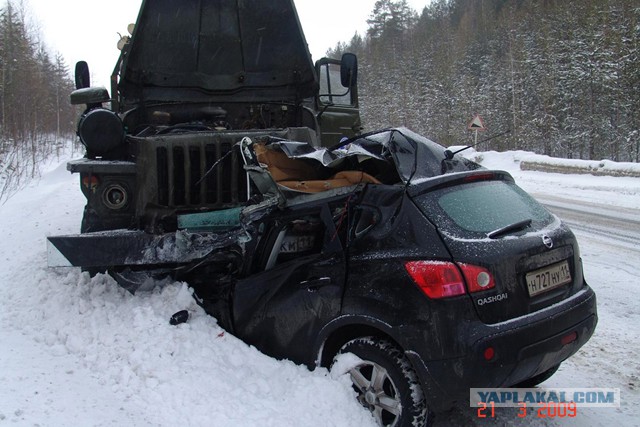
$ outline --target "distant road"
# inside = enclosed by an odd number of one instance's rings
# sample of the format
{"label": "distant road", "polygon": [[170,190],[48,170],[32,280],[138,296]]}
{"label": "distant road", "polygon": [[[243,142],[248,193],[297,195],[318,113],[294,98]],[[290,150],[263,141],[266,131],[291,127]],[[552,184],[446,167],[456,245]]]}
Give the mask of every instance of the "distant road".
{"label": "distant road", "polygon": [[640,252],[640,210],[634,209],[608,206],[604,204],[569,199],[567,198],[533,193],[534,197],[571,227],[576,234],[585,235],[595,238],[607,239],[610,243],[635,252]]}

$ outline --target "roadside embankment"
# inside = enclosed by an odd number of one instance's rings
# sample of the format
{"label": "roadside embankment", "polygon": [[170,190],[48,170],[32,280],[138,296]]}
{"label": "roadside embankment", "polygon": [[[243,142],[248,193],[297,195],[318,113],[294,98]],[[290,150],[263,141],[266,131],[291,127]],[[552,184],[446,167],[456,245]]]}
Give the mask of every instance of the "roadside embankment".
{"label": "roadside embankment", "polygon": [[[622,163],[607,161],[598,162],[588,161],[579,161],[586,164],[578,164],[568,163],[565,158],[563,163],[548,162],[532,160],[521,160],[519,169],[524,170],[544,172],[570,174],[589,174],[597,176],[634,177],[640,178],[640,172],[639,165],[634,163]],[[625,169],[624,164],[635,165]],[[609,167],[613,165],[618,167]]]}

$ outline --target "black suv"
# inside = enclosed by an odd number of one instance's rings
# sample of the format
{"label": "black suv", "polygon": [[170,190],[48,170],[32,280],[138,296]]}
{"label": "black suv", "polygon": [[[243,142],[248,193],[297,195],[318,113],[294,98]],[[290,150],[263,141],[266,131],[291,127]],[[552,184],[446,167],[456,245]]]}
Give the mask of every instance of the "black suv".
{"label": "black suv", "polygon": [[[190,284],[199,303],[225,328],[267,354],[310,366],[330,366],[346,352],[357,356],[348,367],[359,401],[371,410],[381,425],[427,425],[435,413],[469,398],[469,387],[532,386],[548,378],[591,337],[597,322],[595,295],[585,282],[577,242],[570,229],[518,187],[507,172],[487,170],[406,129],[387,129],[362,135],[344,132],[344,140],[331,148],[320,148],[318,141],[336,141],[341,128],[328,126],[322,119],[336,105],[332,98],[347,97],[342,115],[354,106],[357,67],[353,57],[334,63],[343,92],[332,95],[319,88],[320,69],[295,67],[295,78],[269,86],[287,73],[277,72],[263,83],[245,88],[245,81],[259,81],[270,73],[271,60],[254,66],[265,73],[229,73],[227,67],[209,79],[200,72],[182,74],[182,78],[154,71],[155,55],[139,56],[135,39],[151,43],[163,35],[139,31],[162,28],[178,7],[183,17],[202,18],[211,34],[180,24],[176,44],[206,42],[214,55],[212,39],[236,44],[237,38],[225,39],[220,17],[234,15],[241,24],[249,13],[244,40],[259,41],[248,29],[259,28],[264,34],[289,22],[291,29],[299,28],[292,2],[181,1],[144,1],[137,26],[115,78],[120,99],[110,111],[101,107],[101,91],[83,88],[75,96],[88,104],[78,131],[87,148],[87,158],[69,164],[69,170],[79,173],[87,204],[81,235],[50,237],[50,265],[66,262],[93,272],[106,271],[133,293],[149,282],[148,278],[172,277]],[[203,64],[194,57],[194,62],[162,65],[183,72],[187,65],[216,70],[218,63]],[[258,23],[271,12],[289,20]],[[207,84],[229,85],[229,91],[207,88]],[[275,38],[279,43],[304,37]],[[263,13],[246,7],[250,2]]]}

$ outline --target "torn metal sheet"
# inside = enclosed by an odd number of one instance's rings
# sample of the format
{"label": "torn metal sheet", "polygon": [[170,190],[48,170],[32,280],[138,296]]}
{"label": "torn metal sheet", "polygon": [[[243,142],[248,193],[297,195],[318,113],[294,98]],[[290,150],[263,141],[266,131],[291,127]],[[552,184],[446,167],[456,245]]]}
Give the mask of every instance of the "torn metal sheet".
{"label": "torn metal sheet", "polygon": [[[204,258],[215,250],[242,245],[247,239],[246,233],[243,229],[239,228],[232,231],[221,233],[192,233],[182,230],[171,233],[156,235],[137,230],[118,230],[62,236],[52,236],[48,238],[49,266],[102,267],[106,265],[111,266],[132,266],[178,264],[184,264]],[[62,257],[66,258],[67,262],[63,262]]]}
{"label": "torn metal sheet", "polygon": [[[307,143],[294,141],[277,141],[269,144],[269,148],[281,151],[292,159],[302,159],[313,160],[326,168],[338,170],[342,169],[343,160],[354,157],[359,165],[366,160],[376,160],[391,164],[395,167],[402,183],[406,184],[431,178],[447,173],[474,170],[481,167],[459,156],[451,160],[446,157],[444,147],[405,128],[395,128],[378,131],[348,140],[342,145],[332,148],[314,147]],[[382,182],[386,184],[395,184],[400,182]]]}

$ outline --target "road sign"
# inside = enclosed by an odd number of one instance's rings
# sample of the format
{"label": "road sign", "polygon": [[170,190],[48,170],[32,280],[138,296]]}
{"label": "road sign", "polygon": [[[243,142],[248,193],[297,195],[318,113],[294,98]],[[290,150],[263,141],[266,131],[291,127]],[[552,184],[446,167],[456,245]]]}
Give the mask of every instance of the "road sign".
{"label": "road sign", "polygon": [[478,115],[476,115],[469,124],[468,126],[468,130],[473,131],[485,131],[486,129],[482,118]]}

